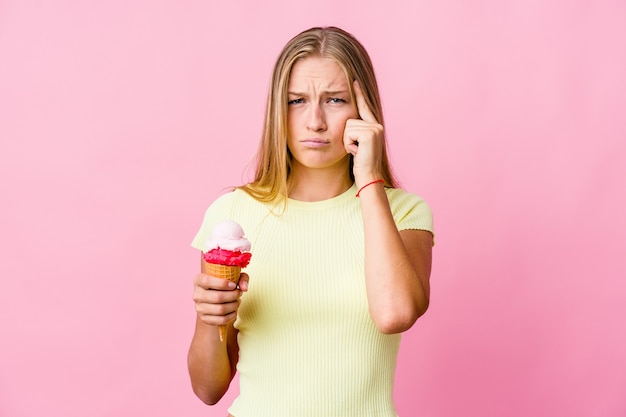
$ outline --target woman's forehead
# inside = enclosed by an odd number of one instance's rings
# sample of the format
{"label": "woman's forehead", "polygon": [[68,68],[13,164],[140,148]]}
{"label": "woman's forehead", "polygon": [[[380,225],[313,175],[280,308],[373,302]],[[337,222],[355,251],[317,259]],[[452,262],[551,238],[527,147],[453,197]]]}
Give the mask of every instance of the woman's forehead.
{"label": "woman's forehead", "polygon": [[301,59],[295,62],[291,71],[289,82],[289,90],[310,87],[314,85],[325,90],[335,91],[338,90],[346,90],[348,86],[347,78],[343,69],[334,59],[316,56]]}

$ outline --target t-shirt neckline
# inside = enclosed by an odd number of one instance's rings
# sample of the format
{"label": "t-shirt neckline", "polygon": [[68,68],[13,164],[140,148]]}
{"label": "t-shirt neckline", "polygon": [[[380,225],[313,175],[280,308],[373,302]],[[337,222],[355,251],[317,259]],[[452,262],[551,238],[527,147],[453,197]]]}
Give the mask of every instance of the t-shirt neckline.
{"label": "t-shirt neckline", "polygon": [[311,201],[294,200],[296,199],[287,198],[287,206],[291,208],[306,208],[317,209],[327,207],[335,206],[344,202],[351,199],[356,199],[355,195],[356,193],[356,186],[354,182],[346,191],[334,197],[325,200],[315,201],[309,202]]}

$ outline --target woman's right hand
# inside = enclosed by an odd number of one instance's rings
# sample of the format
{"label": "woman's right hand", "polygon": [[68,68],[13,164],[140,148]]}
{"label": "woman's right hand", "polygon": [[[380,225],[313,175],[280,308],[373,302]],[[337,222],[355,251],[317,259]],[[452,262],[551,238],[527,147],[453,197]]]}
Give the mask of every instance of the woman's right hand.
{"label": "woman's right hand", "polygon": [[226,279],[217,278],[204,273],[200,273],[194,277],[194,288],[193,299],[198,317],[203,323],[216,326],[229,324],[236,319],[242,293],[247,291],[249,278],[246,273],[242,273],[238,285]]}
{"label": "woman's right hand", "polygon": [[238,287],[226,279],[222,279],[206,274],[202,263],[202,272],[194,277],[194,288],[193,297],[197,314],[196,324],[193,338],[188,352],[188,366],[194,392],[203,401],[208,404],[216,404],[226,392],[236,372],[236,367],[238,360],[238,347],[236,331],[228,331],[225,344],[219,339],[217,326],[222,325],[232,325],[236,317],[242,293],[248,290],[248,274],[241,273]]}

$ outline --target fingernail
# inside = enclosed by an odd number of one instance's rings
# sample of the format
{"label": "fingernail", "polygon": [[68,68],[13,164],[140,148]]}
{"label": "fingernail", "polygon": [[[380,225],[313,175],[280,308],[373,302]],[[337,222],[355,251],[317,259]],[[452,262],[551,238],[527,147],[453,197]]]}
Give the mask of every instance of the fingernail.
{"label": "fingernail", "polygon": [[237,284],[231,281],[229,281],[228,284],[228,288],[231,289],[235,289],[237,286]]}

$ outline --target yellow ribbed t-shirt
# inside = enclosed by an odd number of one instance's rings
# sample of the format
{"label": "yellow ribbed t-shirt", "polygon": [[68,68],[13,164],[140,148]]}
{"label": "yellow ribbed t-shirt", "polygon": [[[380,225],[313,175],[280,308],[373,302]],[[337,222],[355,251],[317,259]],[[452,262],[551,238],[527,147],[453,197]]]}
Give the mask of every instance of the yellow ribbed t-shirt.
{"label": "yellow ribbed t-shirt", "polygon": [[[369,314],[364,275],[364,230],[359,201],[354,187],[332,199],[316,202],[303,202],[289,199],[285,210],[255,200],[240,189],[221,196],[208,208],[203,223],[191,245],[201,251],[215,223],[228,219],[239,222],[252,244],[252,260],[245,270],[250,276],[249,291],[244,294],[235,325],[238,329],[240,393],[228,411],[236,417],[397,417],[393,401],[393,385],[400,335],[386,335],[379,332]],[[431,208],[419,197],[399,189],[386,189],[394,218],[399,230],[414,229],[433,231]]]}

